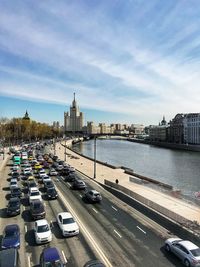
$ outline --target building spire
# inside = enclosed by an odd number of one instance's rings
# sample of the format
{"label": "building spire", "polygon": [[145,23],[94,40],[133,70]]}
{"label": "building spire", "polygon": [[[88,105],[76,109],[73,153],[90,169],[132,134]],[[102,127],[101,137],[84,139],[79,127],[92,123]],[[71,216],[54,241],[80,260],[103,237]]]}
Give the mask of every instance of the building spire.
{"label": "building spire", "polygon": [[73,108],[74,107],[75,109],[76,105],[75,92],[74,93],[74,98],[72,104]]}

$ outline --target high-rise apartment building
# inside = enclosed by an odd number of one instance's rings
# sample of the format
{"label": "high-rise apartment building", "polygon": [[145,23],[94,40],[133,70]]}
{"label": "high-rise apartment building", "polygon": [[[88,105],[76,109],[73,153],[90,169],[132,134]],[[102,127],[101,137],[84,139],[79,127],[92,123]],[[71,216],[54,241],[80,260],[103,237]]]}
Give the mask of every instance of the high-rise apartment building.
{"label": "high-rise apartment building", "polygon": [[70,107],[70,114],[69,112],[65,112],[64,115],[64,128],[65,132],[69,132],[73,133],[82,132],[83,130],[83,124],[84,120],[83,118],[83,114],[84,113],[80,112],[79,107],[77,104],[75,97],[75,92],[74,94],[74,98],[71,106]]}

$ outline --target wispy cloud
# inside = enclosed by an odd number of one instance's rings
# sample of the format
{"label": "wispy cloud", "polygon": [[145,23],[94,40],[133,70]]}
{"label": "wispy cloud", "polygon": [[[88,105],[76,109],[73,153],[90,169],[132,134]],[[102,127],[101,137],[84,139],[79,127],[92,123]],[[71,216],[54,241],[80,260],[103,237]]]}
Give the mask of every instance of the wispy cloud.
{"label": "wispy cloud", "polygon": [[121,113],[125,116],[131,114],[139,122],[147,124],[156,122],[164,113],[170,119],[178,112],[199,112],[199,89],[200,77],[199,73],[200,55],[200,43],[199,32],[200,20],[198,16],[200,8],[195,1],[191,1],[190,5],[185,1],[167,1],[160,3],[160,1],[117,1],[76,1],[70,2],[64,1],[54,2],[56,1],[27,2],[18,0],[15,7],[4,0],[0,5],[1,12],[0,21],[0,94],[31,100],[66,104],[70,104],[73,91],[77,92],[81,107],[104,111]]}

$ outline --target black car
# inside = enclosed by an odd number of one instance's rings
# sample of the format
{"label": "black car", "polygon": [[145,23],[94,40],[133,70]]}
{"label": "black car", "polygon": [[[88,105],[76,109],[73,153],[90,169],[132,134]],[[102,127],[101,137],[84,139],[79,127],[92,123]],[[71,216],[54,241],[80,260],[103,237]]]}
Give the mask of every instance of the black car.
{"label": "black car", "polygon": [[85,182],[80,179],[75,179],[72,185],[72,187],[73,189],[82,190],[86,189],[86,185]]}
{"label": "black car", "polygon": [[56,199],[58,196],[57,192],[55,188],[47,188],[46,192],[48,199]]}
{"label": "black car", "polygon": [[20,261],[18,249],[14,248],[11,248],[7,249],[0,251],[0,267],[20,267],[21,265],[20,266]]}
{"label": "black car", "polygon": [[76,178],[75,173],[70,173],[64,177],[64,180],[67,182],[74,182]]}
{"label": "black car", "polygon": [[31,215],[34,220],[41,219],[45,218],[46,214],[43,202],[42,202],[39,200],[35,200],[31,202],[30,207],[30,211]]}
{"label": "black car", "polygon": [[18,187],[16,188],[12,188],[11,191],[11,195],[12,199],[14,197],[18,197],[19,199],[22,195],[22,192],[20,188]]}
{"label": "black car", "polygon": [[54,183],[50,180],[45,182],[44,183],[44,188],[47,192],[47,189],[51,188],[55,188]]}
{"label": "black car", "polygon": [[17,197],[12,197],[14,198],[10,198],[10,199],[7,206],[7,215],[10,216],[14,216],[20,214],[20,205],[21,207],[20,199]]}

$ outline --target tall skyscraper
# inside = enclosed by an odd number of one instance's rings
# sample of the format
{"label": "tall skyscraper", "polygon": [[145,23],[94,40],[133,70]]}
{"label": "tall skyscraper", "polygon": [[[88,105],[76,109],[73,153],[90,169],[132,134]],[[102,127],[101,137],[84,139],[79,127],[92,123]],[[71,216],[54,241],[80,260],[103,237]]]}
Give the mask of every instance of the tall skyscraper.
{"label": "tall skyscraper", "polygon": [[71,106],[70,107],[70,114],[69,112],[65,112],[64,115],[64,128],[65,132],[73,132],[71,133],[82,132],[83,130],[83,121],[84,121],[83,117],[83,113],[81,111],[80,113],[79,106],[77,104],[75,97],[75,92],[74,94],[74,98]]}

